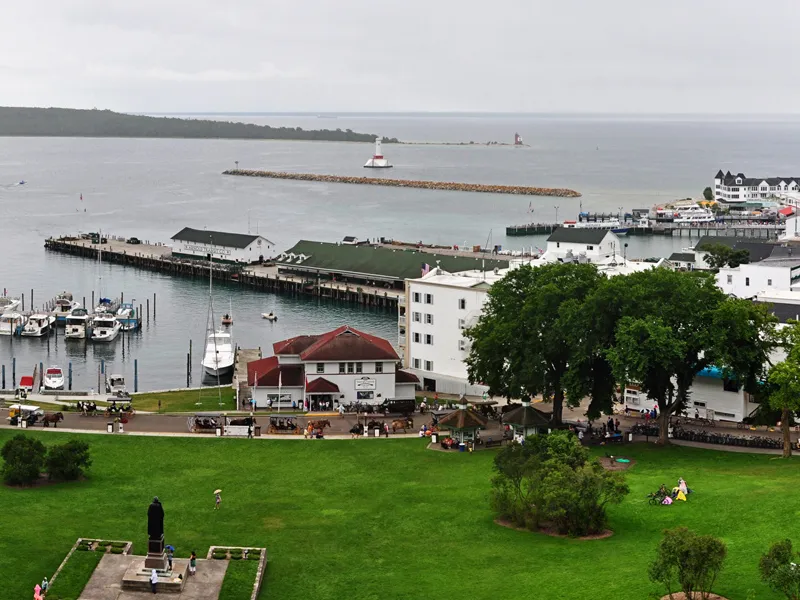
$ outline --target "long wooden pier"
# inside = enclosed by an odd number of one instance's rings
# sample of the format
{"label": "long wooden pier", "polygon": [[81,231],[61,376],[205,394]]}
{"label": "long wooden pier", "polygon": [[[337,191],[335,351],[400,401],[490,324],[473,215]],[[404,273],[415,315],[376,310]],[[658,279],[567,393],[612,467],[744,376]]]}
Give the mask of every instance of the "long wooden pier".
{"label": "long wooden pier", "polygon": [[[214,262],[212,269],[212,279],[246,286],[260,291],[321,297],[358,304],[396,310],[399,298],[405,292],[369,286],[311,280],[296,276],[279,274],[276,266],[270,264],[241,266]],[[161,272],[176,276],[209,278],[209,265],[207,261],[185,259],[174,257],[169,246],[148,244],[128,244],[124,239],[109,237],[107,244],[94,244],[90,241],[79,237],[48,238],[43,246],[49,251],[77,256],[97,261],[99,255],[106,262]]]}

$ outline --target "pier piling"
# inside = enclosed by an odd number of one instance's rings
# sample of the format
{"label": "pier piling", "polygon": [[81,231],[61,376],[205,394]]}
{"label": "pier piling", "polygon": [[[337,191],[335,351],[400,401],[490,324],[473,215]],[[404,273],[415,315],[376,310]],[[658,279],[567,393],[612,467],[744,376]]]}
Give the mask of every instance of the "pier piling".
{"label": "pier piling", "polygon": [[43,387],[44,381],[44,375],[43,362],[39,362],[39,383],[40,387]]}
{"label": "pier piling", "polygon": [[68,362],[68,390],[72,390],[72,362]]}
{"label": "pier piling", "polygon": [[91,302],[92,310],[93,310],[96,305],[95,302],[95,295],[93,290],[92,293],[92,304]]}
{"label": "pier piling", "polygon": [[25,310],[25,296],[23,292],[21,295],[21,309],[23,313]]}
{"label": "pier piling", "polygon": [[134,393],[138,392],[138,359],[134,359]]}
{"label": "pier piling", "polygon": [[86,307],[86,298],[84,295],[82,299],[83,301],[82,305],[85,309]]}
{"label": "pier piling", "polygon": [[6,368],[4,364],[2,366],[2,389],[6,389]]}
{"label": "pier piling", "polygon": [[34,297],[33,288],[31,288],[30,297],[30,305],[32,310],[33,310],[34,304]]}
{"label": "pier piling", "polygon": [[16,388],[16,357],[12,357],[12,388]]}
{"label": "pier piling", "polygon": [[149,324],[150,314],[150,305],[149,298],[147,298],[146,301],[146,307],[147,311],[146,312],[147,317],[147,321]]}
{"label": "pier piling", "polygon": [[153,296],[153,318],[155,321],[156,315],[156,293],[154,293]]}
{"label": "pier piling", "polygon": [[187,358],[186,379],[186,384],[187,388],[192,386],[191,385],[191,374],[190,369],[191,361],[191,357],[189,353],[187,353]]}
{"label": "pier piling", "polygon": [[101,359],[100,364],[100,370],[101,374],[105,374],[105,364],[104,359]]}

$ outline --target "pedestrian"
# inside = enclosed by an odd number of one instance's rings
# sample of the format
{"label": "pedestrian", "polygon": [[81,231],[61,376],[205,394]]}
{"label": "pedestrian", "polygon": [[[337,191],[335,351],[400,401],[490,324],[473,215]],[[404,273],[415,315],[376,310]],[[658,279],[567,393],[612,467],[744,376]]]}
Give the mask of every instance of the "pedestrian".
{"label": "pedestrian", "polygon": [[699,411],[696,407],[694,417],[697,421],[699,418]]}
{"label": "pedestrian", "polygon": [[629,416],[629,410],[630,410],[628,406],[626,405],[625,404],[624,412],[626,417]]}
{"label": "pedestrian", "polygon": [[49,583],[47,577],[44,577],[42,582],[41,584],[41,588],[42,596],[45,596],[47,592],[49,585]]}
{"label": "pedestrian", "polygon": [[192,551],[190,556],[190,560],[189,569],[190,575],[194,575],[196,572],[196,566],[197,556],[195,551]]}
{"label": "pedestrian", "polygon": [[650,411],[645,411],[644,416],[645,424],[647,424],[649,423],[650,415]]}
{"label": "pedestrian", "polygon": [[384,422],[383,425],[385,437],[388,439],[389,435],[389,427],[388,423]]}
{"label": "pedestrian", "polygon": [[151,570],[150,580],[152,592],[154,594],[156,594],[156,589],[158,581],[158,575],[155,568]]}
{"label": "pedestrian", "polygon": [[215,510],[219,510],[221,502],[221,496],[219,491],[215,495]]}
{"label": "pedestrian", "polygon": [[248,424],[247,435],[248,439],[252,439],[253,437],[253,430],[252,423],[250,423]]}
{"label": "pedestrian", "polygon": [[615,432],[619,433],[620,431],[620,420],[617,418],[615,421]]}
{"label": "pedestrian", "polygon": [[174,551],[173,549],[170,545],[167,549],[167,558],[169,567],[169,571],[171,572],[173,568],[173,563]]}

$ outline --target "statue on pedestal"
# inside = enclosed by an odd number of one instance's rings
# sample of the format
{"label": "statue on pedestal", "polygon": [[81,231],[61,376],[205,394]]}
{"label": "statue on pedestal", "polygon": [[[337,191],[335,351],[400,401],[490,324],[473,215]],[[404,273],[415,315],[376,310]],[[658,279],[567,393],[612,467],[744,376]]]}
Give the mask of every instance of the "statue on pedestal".
{"label": "statue on pedestal", "polygon": [[164,512],[163,507],[158,498],[159,497],[154,497],[153,501],[148,509],[148,540],[158,540],[162,539],[164,531]]}

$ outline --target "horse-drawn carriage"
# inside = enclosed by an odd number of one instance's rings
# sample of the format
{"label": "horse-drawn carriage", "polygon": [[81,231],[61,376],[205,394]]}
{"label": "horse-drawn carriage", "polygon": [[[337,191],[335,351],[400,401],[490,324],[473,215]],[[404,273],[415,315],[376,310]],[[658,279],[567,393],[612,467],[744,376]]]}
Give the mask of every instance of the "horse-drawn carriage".
{"label": "horse-drawn carriage", "polygon": [[14,404],[9,407],[9,416],[6,418],[11,426],[31,427],[40,419],[44,417],[44,411],[38,406],[19,404]]}
{"label": "horse-drawn carriage", "polygon": [[219,427],[221,429],[224,422],[224,416],[219,413],[198,413],[188,418],[188,427],[190,432],[195,433],[203,433],[214,434]]}
{"label": "horse-drawn carriage", "polygon": [[108,418],[112,417],[116,417],[120,418],[121,422],[126,423],[128,419],[132,418],[135,414],[135,410],[130,403],[126,403],[118,405],[114,402],[105,408],[104,416]]}
{"label": "horse-drawn carriage", "polygon": [[268,434],[301,434],[302,428],[297,424],[296,417],[277,414],[274,414],[269,416],[270,422],[268,430]]}

